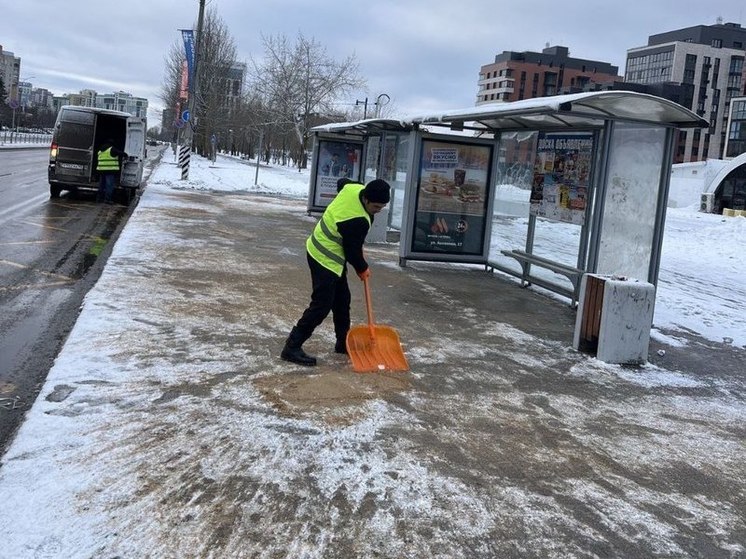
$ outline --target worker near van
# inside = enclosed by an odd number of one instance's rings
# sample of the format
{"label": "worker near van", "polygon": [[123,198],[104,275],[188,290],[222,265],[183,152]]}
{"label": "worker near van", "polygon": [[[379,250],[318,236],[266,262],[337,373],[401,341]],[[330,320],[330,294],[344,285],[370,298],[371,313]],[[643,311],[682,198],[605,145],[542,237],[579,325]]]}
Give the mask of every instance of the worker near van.
{"label": "worker near van", "polygon": [[369,278],[371,274],[369,266],[363,255],[363,244],[373,222],[373,216],[382,210],[390,200],[390,185],[384,180],[376,179],[365,185],[353,182],[346,183],[327,208],[306,243],[307,259],[311,274],[312,287],[311,302],[291,331],[281,352],[281,359],[307,366],[316,366],[316,358],[305,353],[301,345],[310,338],[316,327],[332,312],[336,339],[335,352],[347,354],[346,339],[350,326],[350,308],[351,296],[347,279],[347,263],[352,266],[361,280]]}
{"label": "worker near van", "polygon": [[97,156],[96,170],[99,175],[99,186],[97,194],[97,202],[103,201],[108,204],[113,204],[113,196],[115,187],[116,177],[120,174],[122,158],[126,157],[125,153],[114,146],[112,140],[108,140],[100,146]]}

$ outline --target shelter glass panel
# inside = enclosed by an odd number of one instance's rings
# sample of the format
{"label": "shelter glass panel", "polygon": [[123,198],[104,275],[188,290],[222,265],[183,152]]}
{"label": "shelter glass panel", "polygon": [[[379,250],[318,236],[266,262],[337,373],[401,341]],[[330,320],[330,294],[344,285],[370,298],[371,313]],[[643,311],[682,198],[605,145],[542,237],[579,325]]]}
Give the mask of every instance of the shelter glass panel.
{"label": "shelter glass panel", "polygon": [[389,215],[390,227],[397,230],[401,230],[402,225],[405,190],[408,175],[407,170],[409,159],[410,138],[408,134],[401,133],[385,132],[382,142],[383,150],[381,167],[379,177],[387,181],[392,188],[391,199],[389,206]]}
{"label": "shelter glass panel", "polygon": [[610,274],[629,277],[647,281],[650,267],[656,223],[656,212],[665,152],[666,128],[623,123],[617,123],[614,127],[611,139],[606,187],[600,236],[597,272],[601,274]]}
{"label": "shelter glass panel", "polygon": [[487,200],[490,195],[490,173],[493,149],[491,145],[475,144],[437,140],[423,140],[419,164],[415,208],[415,224],[411,248],[412,252],[460,255],[482,255],[486,229]]}
{"label": "shelter glass panel", "polygon": [[504,216],[508,218],[527,218],[529,211],[529,194],[531,186],[532,169],[536,146],[537,132],[509,132],[501,134],[499,144],[499,152],[496,172],[493,213],[496,216]]}
{"label": "shelter glass panel", "polygon": [[593,132],[564,132],[562,133],[541,133],[539,136],[531,190],[531,214],[553,220],[583,225],[585,221],[586,207],[593,150]]}
{"label": "shelter glass panel", "polygon": [[341,178],[347,178],[356,182],[361,181],[362,165],[362,144],[328,140],[320,140],[318,148],[318,161],[316,167],[316,184],[313,204],[318,207],[326,207],[337,194],[337,181]]}

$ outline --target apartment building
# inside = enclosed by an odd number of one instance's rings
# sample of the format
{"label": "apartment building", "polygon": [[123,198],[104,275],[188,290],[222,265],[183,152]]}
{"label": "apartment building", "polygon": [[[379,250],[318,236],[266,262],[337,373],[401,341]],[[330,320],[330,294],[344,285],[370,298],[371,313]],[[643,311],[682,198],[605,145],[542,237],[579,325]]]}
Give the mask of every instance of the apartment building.
{"label": "apartment building", "polygon": [[746,152],[746,96],[742,97],[735,97],[731,99],[731,104],[728,119],[726,142],[724,150],[725,155],[724,159],[728,159],[736,157]]}
{"label": "apartment building", "polygon": [[7,94],[10,99],[17,99],[17,88],[20,74],[21,58],[15,56],[13,52],[4,50],[0,44],[0,77],[2,80]]}
{"label": "apartment building", "polygon": [[129,93],[123,91],[99,94],[96,90],[85,89],[77,93],[54,96],[52,103],[55,112],[58,112],[60,107],[66,105],[93,107],[126,112],[138,117],[147,117],[148,105],[148,101],[146,98],[136,97]]}
{"label": "apartment building", "polygon": [[527,51],[523,52],[505,51],[495,57],[494,62],[480,67],[476,105],[504,101],[514,101],[531,98],[550,96],[573,90],[582,91],[594,85],[606,84],[621,80],[618,74],[618,67],[606,62],[570,57],[568,46],[548,46],[540,52]]}
{"label": "apartment building", "polygon": [[746,29],[735,23],[718,23],[714,25],[700,25],[649,36],[647,46],[628,49],[624,81],[641,84],[679,83],[694,87],[690,104],[686,106],[710,122],[709,129],[681,132],[675,160],[687,162],[725,157],[726,134],[731,100],[746,93],[746,66],[744,62],[746,55]]}
{"label": "apartment building", "polygon": [[137,117],[147,117],[148,104],[148,100],[144,98],[136,97],[129,93],[120,91],[115,93],[96,94],[94,98],[94,105],[95,107],[126,112]]}

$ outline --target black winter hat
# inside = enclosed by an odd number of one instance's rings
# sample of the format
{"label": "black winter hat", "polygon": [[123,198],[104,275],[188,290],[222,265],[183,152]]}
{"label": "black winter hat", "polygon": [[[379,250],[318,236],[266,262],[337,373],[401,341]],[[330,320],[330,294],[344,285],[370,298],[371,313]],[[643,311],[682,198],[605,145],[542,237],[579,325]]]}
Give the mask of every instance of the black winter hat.
{"label": "black winter hat", "polygon": [[381,179],[375,179],[367,184],[363,191],[363,195],[369,202],[387,204],[390,200],[390,185],[385,181]]}

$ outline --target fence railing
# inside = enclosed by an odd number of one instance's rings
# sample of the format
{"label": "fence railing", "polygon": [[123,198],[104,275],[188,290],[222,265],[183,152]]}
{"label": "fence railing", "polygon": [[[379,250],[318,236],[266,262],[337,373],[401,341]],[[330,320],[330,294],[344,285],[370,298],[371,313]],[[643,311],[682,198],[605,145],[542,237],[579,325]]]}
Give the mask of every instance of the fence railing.
{"label": "fence railing", "polygon": [[5,130],[7,131],[0,131],[0,146],[7,145],[13,145],[28,144],[35,145],[40,147],[45,145],[48,146],[51,144],[52,134],[20,132]]}

